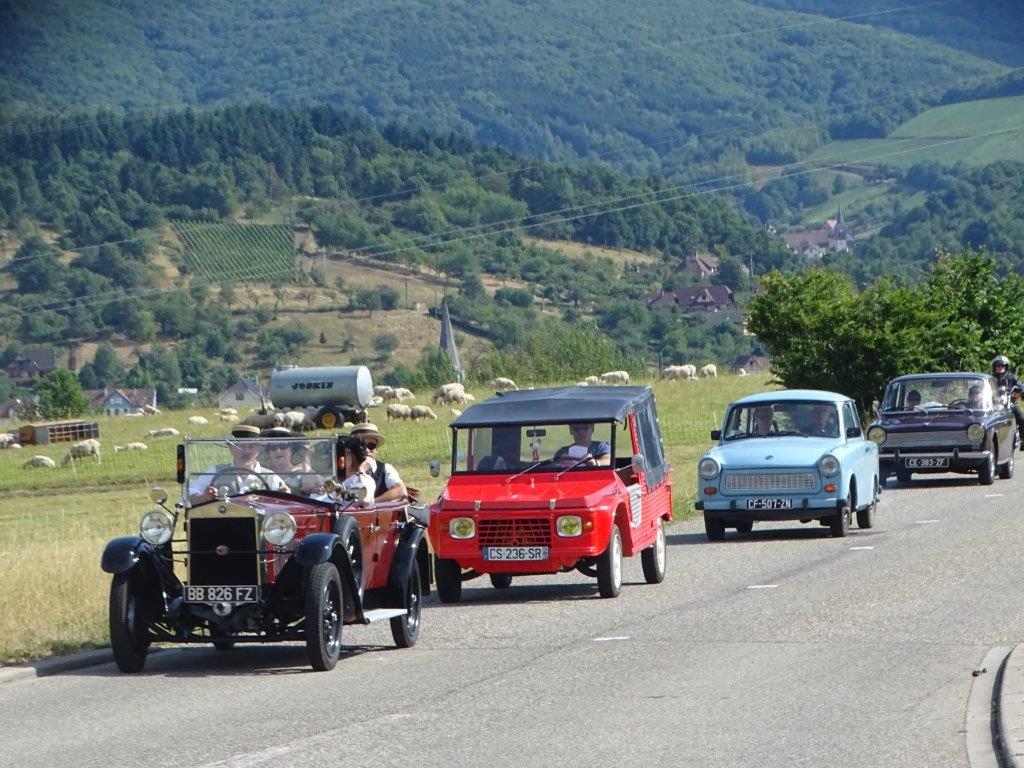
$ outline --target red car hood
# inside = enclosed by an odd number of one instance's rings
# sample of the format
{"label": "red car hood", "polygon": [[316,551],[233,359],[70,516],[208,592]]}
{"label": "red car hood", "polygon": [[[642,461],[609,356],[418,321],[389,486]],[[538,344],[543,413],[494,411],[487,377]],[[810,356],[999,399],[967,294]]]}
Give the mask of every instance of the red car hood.
{"label": "red car hood", "polygon": [[613,471],[583,470],[575,473],[566,473],[555,482],[555,472],[533,473],[521,476],[509,482],[507,477],[499,475],[475,476],[454,476],[450,478],[441,498],[442,510],[471,509],[551,509],[552,499],[555,509],[596,507],[607,498],[622,491],[622,482]]}

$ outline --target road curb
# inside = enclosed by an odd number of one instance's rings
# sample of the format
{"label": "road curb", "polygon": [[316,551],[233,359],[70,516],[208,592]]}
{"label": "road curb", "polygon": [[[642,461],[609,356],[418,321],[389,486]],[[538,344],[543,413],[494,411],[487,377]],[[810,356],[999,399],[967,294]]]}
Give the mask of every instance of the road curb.
{"label": "road curb", "polygon": [[1018,644],[1012,649],[1003,666],[996,699],[999,748],[1006,768],[1024,768],[1024,644]]}

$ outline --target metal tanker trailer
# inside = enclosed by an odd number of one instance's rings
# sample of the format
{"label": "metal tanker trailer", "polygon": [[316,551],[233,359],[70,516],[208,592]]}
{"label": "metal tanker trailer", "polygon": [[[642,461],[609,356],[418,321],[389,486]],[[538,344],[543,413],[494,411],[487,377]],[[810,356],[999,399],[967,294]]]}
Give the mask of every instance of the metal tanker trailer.
{"label": "metal tanker trailer", "polygon": [[332,367],[293,367],[274,371],[271,375],[268,391],[269,398],[276,409],[301,408],[316,408],[315,423],[321,428],[333,429],[346,420],[352,420],[365,409],[373,393],[373,385],[370,370],[364,366],[336,366]]}

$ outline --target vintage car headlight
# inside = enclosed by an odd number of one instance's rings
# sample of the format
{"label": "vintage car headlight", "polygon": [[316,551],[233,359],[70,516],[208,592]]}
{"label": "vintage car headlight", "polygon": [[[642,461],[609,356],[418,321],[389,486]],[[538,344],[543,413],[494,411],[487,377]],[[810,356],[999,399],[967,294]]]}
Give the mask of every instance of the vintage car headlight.
{"label": "vintage car headlight", "polygon": [[282,546],[290,542],[294,537],[297,531],[297,524],[292,515],[286,512],[275,512],[266,517],[263,524],[263,537],[270,543],[277,546]]}
{"label": "vintage car headlight", "polygon": [[174,527],[174,517],[166,511],[161,509],[156,509],[144,514],[140,522],[140,535],[150,544],[157,546],[165,544],[172,538]]}
{"label": "vintage car headlight", "polygon": [[834,456],[829,454],[822,457],[819,461],[818,466],[822,473],[826,475],[834,475],[840,470],[840,461]]}
{"label": "vintage car headlight", "polygon": [[450,520],[449,525],[449,531],[452,538],[459,539],[467,539],[472,538],[475,534],[475,523],[473,519],[468,517],[455,517]]}
{"label": "vintage car headlight", "polygon": [[701,460],[699,464],[698,469],[700,476],[704,478],[711,478],[718,474],[720,468],[718,462],[711,458],[708,457]]}
{"label": "vintage car headlight", "polygon": [[973,442],[980,442],[984,439],[986,431],[983,425],[979,423],[972,423],[967,429],[966,433],[969,440]]}
{"label": "vintage car headlight", "polygon": [[583,529],[582,518],[577,515],[567,515],[556,518],[556,530],[559,536],[566,537],[576,537],[581,535]]}
{"label": "vintage car headlight", "polygon": [[883,444],[886,440],[887,436],[885,429],[879,426],[873,426],[867,431],[867,439],[879,445]]}

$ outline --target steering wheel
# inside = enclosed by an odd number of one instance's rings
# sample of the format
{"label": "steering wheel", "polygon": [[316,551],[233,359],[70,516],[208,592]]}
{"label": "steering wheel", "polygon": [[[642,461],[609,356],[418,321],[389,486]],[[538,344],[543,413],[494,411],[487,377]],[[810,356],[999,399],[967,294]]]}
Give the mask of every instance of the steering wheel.
{"label": "steering wheel", "polygon": [[[238,469],[233,470],[222,470],[218,472],[212,477],[208,488],[212,488],[216,490],[220,487],[217,482],[220,477],[232,477],[231,482],[238,493],[242,492],[239,481],[242,472]],[[268,492],[272,490],[264,477],[255,473],[254,475]]]}
{"label": "steering wheel", "polygon": [[949,402],[947,407],[958,407],[971,408],[969,401],[966,399],[960,398]]}

